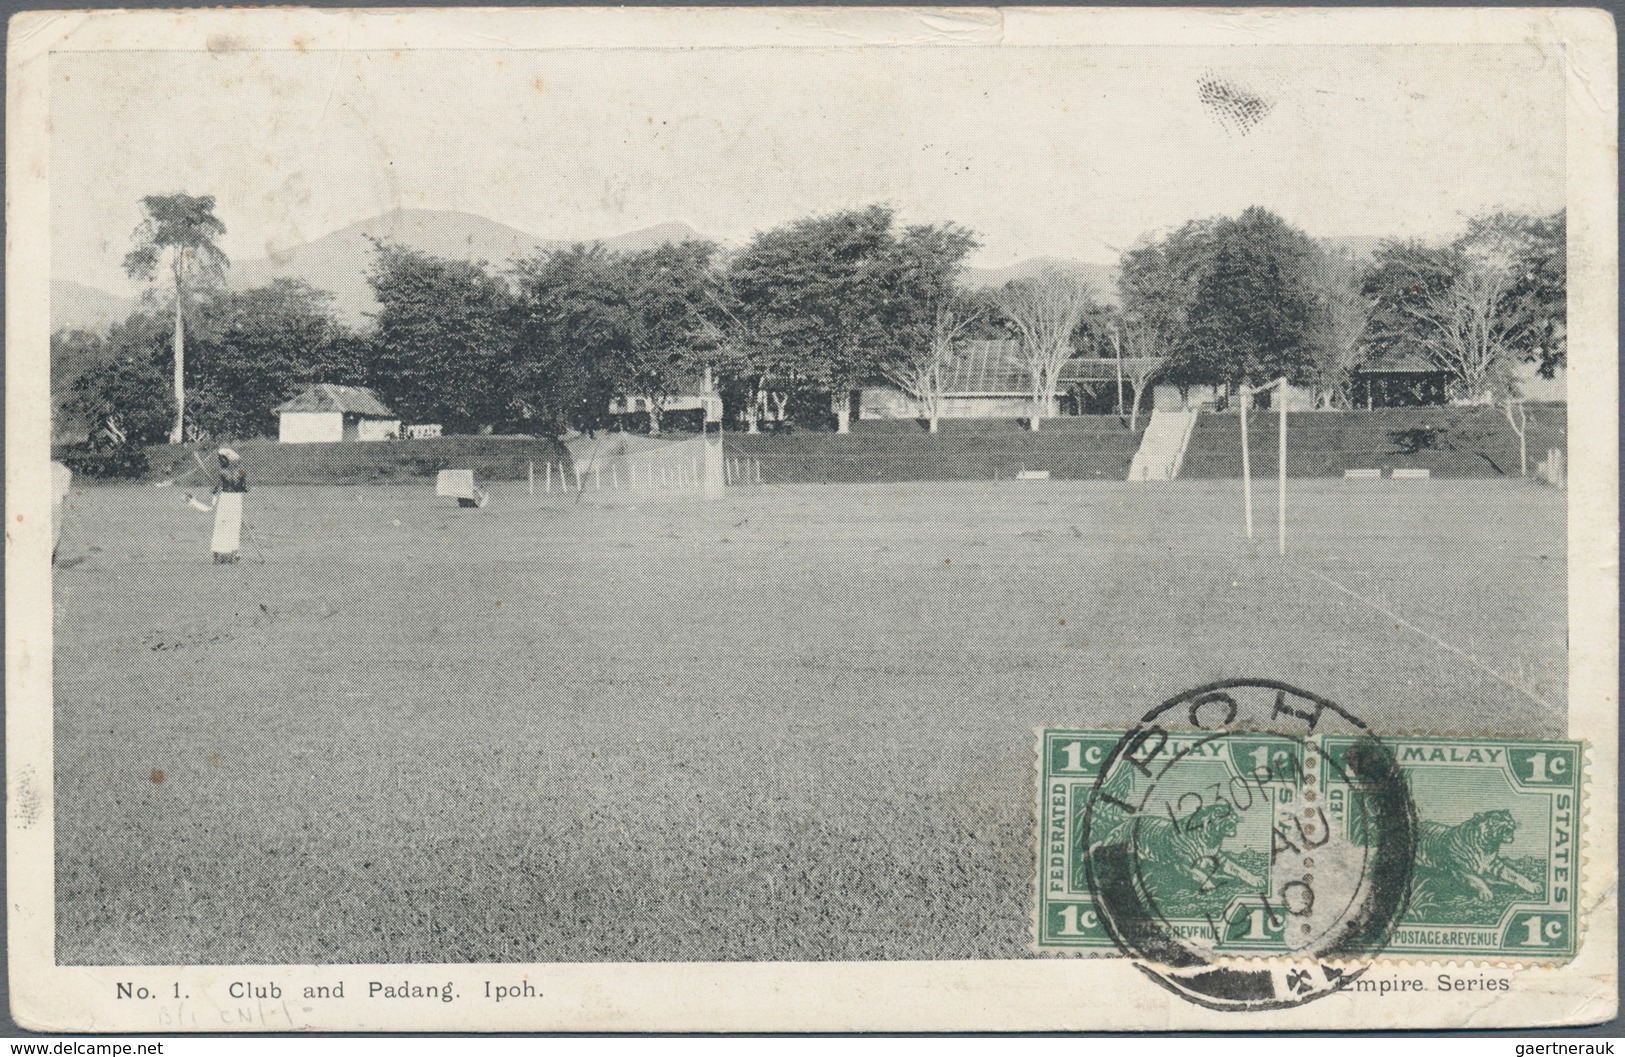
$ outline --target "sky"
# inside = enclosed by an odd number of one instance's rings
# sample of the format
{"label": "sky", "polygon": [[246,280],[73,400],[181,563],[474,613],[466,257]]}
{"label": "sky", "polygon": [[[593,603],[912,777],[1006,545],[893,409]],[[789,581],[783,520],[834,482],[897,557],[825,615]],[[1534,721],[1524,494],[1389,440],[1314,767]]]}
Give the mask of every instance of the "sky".
{"label": "sky", "polygon": [[982,237],[972,264],[994,267],[1041,255],[1107,263],[1146,234],[1261,204],[1317,236],[1449,237],[1473,214],[1495,209],[1545,213],[1564,206],[1564,85],[1560,51],[1534,46],[1359,46],[1227,47],[958,47],[437,51],[105,52],[52,56],[50,179],[53,275],[123,294],[133,289],[120,269],[146,193],[212,194],[228,231],[221,246],[234,261],[258,258],[399,207],[473,212],[544,238],[595,238],[676,220],[727,243],[810,214],[887,201],[909,222],[957,221]]}

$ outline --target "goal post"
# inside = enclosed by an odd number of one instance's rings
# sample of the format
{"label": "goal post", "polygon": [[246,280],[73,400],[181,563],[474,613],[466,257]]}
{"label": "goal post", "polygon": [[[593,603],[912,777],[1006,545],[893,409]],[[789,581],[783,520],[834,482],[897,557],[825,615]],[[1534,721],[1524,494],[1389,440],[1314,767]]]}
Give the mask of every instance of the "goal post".
{"label": "goal post", "polygon": [[1277,510],[1278,532],[1278,554],[1284,557],[1286,550],[1287,398],[1287,378],[1281,377],[1254,390],[1244,383],[1240,386],[1240,411],[1244,506],[1246,530],[1249,541],[1255,538],[1251,481],[1250,448],[1248,437],[1248,421],[1253,393],[1273,391],[1273,401],[1278,409],[1278,494]]}
{"label": "goal post", "polygon": [[702,400],[704,412],[703,435],[704,439],[702,496],[707,499],[718,499],[723,496],[725,485],[725,468],[722,429],[723,410],[721,397],[716,389],[713,371],[708,365],[704,373]]}

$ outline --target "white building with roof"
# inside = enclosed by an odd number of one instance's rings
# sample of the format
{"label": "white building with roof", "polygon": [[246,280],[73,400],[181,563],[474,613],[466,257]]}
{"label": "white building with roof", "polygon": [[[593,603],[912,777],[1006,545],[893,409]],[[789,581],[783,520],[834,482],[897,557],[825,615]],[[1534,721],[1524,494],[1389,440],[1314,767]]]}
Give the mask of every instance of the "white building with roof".
{"label": "white building with roof", "polygon": [[[943,366],[940,418],[1024,418],[1033,414],[1030,368],[1021,354],[1018,341],[1001,339],[964,341],[955,347],[953,358]],[[1092,402],[1113,409],[1116,405],[1117,385],[1121,378],[1125,408],[1134,400],[1133,381],[1137,369],[1149,372],[1159,359],[1074,357],[1062,366],[1057,379],[1057,414],[1075,414],[1088,411]],[[860,392],[860,419],[894,419],[923,417],[917,401],[894,387],[875,386]],[[1148,413],[1152,408],[1149,391],[1140,408]]]}
{"label": "white building with roof", "polygon": [[279,415],[279,441],[283,443],[358,442],[390,439],[401,436],[401,423],[370,388],[318,383],[276,408]]}

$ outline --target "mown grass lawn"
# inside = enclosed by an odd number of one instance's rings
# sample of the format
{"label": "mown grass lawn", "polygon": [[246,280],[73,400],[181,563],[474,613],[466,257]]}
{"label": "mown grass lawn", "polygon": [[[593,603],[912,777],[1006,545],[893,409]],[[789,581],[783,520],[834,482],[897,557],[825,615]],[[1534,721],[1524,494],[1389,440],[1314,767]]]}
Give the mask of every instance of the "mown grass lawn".
{"label": "mown grass lawn", "polygon": [[1163,485],[974,483],[741,488],[722,502],[575,503],[498,484],[489,508],[460,511],[425,486],[262,488],[247,496],[252,542],[241,566],[210,565],[207,518],[152,488],[92,488],[75,497],[55,583],[58,958],[64,963],[920,959],[1029,956],[1036,726],[1128,726],[1159,701],[1199,683],[1234,676],[1277,677],[1333,698],[1382,731],[1565,732],[1566,568],[1564,495],[1515,481],[1293,482],[1291,563],[1274,557],[1272,488],[1258,489],[1260,546],[1244,541],[1235,481]]}

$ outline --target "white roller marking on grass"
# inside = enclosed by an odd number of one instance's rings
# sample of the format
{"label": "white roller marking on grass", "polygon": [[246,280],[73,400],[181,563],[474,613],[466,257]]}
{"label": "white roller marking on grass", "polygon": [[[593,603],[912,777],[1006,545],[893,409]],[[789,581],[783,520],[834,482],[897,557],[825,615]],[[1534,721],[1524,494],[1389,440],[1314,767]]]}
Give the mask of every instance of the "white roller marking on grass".
{"label": "white roller marking on grass", "polygon": [[1321,580],[1339,591],[1396,621],[1400,625],[1440,648],[1462,658],[1487,675],[1511,689],[1518,691],[1538,704],[1548,708],[1556,707],[1524,685],[1497,672],[1487,666],[1475,656],[1412,623],[1394,611],[1371,599],[1364,596],[1317,570],[1304,565],[1290,558],[1283,558],[1286,563]]}

